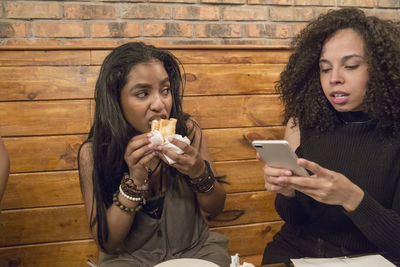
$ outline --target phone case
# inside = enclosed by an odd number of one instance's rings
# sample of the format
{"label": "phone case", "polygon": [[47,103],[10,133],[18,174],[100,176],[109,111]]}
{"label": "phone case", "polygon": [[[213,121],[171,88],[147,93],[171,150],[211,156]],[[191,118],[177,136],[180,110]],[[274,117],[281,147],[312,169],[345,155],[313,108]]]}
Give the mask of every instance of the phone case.
{"label": "phone case", "polygon": [[297,165],[297,157],[291,148],[286,140],[256,140],[252,142],[252,145],[260,155],[267,164],[272,167],[290,169],[295,175],[304,176],[309,176],[308,172],[304,168]]}

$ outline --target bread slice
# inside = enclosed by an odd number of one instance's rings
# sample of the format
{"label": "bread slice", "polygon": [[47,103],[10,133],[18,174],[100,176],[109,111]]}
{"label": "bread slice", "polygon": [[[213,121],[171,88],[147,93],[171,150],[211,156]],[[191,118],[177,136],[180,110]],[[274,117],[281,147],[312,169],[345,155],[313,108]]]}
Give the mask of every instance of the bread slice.
{"label": "bread slice", "polygon": [[170,120],[160,119],[159,121],[155,120],[152,121],[151,127],[151,131],[158,131],[162,134],[163,138],[167,137],[168,136],[175,135],[176,127],[177,120],[173,118],[169,119]]}

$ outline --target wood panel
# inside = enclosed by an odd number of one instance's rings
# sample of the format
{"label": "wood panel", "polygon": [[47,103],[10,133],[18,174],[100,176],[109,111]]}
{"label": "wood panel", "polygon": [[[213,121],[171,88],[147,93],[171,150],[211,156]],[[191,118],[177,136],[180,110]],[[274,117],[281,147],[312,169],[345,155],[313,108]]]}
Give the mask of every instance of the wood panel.
{"label": "wood panel", "polygon": [[86,259],[90,259],[97,263],[98,251],[96,244],[93,240],[77,240],[79,241],[58,242],[46,244],[16,246],[7,248],[0,248],[0,266],[18,266],[41,267],[46,266],[69,267],[73,266],[80,267],[87,267]]}
{"label": "wood panel", "polygon": [[[21,173],[11,174],[8,183],[2,203],[2,210],[10,209],[55,206],[73,204],[83,204],[79,185],[78,170],[72,171],[45,172],[31,173]],[[226,176],[222,179],[229,184],[223,184],[227,193],[258,191],[264,191],[264,183],[262,171],[263,163],[253,160],[248,161],[215,162],[217,173],[221,176]]]}
{"label": "wood panel", "polygon": [[278,97],[274,95],[269,96],[261,95],[255,96],[231,96],[209,97],[186,97],[183,101],[183,109],[197,120],[203,129],[211,128],[236,127],[275,125],[282,125],[283,118],[282,115],[282,108],[278,101]]}
{"label": "wood panel", "polygon": [[[17,245],[61,241],[90,238],[90,234],[83,204],[78,205],[60,206],[42,208],[38,208],[7,210],[2,211],[0,223],[0,247],[8,245]],[[275,195],[271,193],[263,192],[247,192],[249,193],[231,194],[227,195],[225,211],[229,213],[223,213],[209,222],[211,227],[228,226],[243,224],[258,223],[268,221],[279,221],[280,219],[274,209],[273,202]],[[231,220],[233,214],[228,212],[234,210],[243,210],[244,214],[235,220]]]}
{"label": "wood panel", "polygon": [[264,165],[263,163],[256,160],[245,160],[243,161],[228,161],[214,162],[215,168],[216,166],[217,175],[222,176],[222,180],[225,182],[224,187],[227,193],[244,192],[265,190],[264,184],[263,173],[262,169]]}
{"label": "wood panel", "polygon": [[0,67],[0,101],[21,100],[38,100],[61,99],[93,98],[93,94],[96,80],[98,75],[99,67],[95,66],[27,66],[23,67]]}
{"label": "wood panel", "polygon": [[[11,174],[8,183],[2,203],[3,210],[11,209],[36,207],[57,206],[71,204],[83,204],[79,184],[78,171],[72,171],[45,172],[31,173],[23,173]],[[222,179],[228,183],[223,185],[227,193],[258,191],[264,191],[264,183],[262,169],[263,163],[253,160],[246,161],[216,162],[215,165],[219,176],[226,176]]]}
{"label": "wood panel", "polygon": [[[263,49],[176,49],[170,48],[169,51],[173,54],[184,64],[189,64],[193,63],[202,64],[208,63],[209,64],[286,64],[291,53],[289,49],[271,49],[267,48]],[[96,65],[101,65],[105,58],[112,50],[93,50],[91,53],[91,64]]]}
{"label": "wood panel", "polygon": [[11,210],[3,211],[1,215],[0,226],[0,246],[25,244],[49,242],[91,238],[83,204],[71,206],[40,208],[31,209]]}
{"label": "wood panel", "polygon": [[[212,227],[224,226],[253,223],[269,221],[276,221],[281,219],[275,210],[274,205],[275,194],[264,191],[259,192],[254,192],[242,193],[228,194],[223,212],[217,216],[214,217],[209,220],[209,225]],[[243,215],[237,218],[240,211],[244,211]]]}
{"label": "wood panel", "polygon": [[[87,135],[67,135],[63,136],[47,136],[25,137],[8,137],[2,138],[5,144],[9,153],[11,164],[11,173],[22,172],[57,171],[58,170],[69,170],[77,168],[77,154],[80,146],[87,137]],[[209,150],[214,161],[225,161],[236,160],[255,159],[255,151],[250,145],[250,139],[256,136],[260,139],[282,139],[284,130],[284,127],[251,127],[247,128],[213,129],[204,130],[204,134],[207,141]]]}
{"label": "wood panel", "polygon": [[[94,107],[93,100],[66,100],[64,101],[0,102],[0,116],[2,119],[0,126],[0,131],[3,136],[20,136],[74,134],[88,133],[91,125]],[[253,126],[282,125],[282,109],[275,95],[270,96],[230,96],[208,97],[185,97],[183,104],[185,110],[197,120],[203,129],[215,128],[249,127]]]}
{"label": "wood panel", "polygon": [[42,207],[55,206],[77,204],[82,204],[83,202],[79,184],[78,171],[59,171],[61,172],[27,173],[11,174],[3,197],[2,206],[2,210],[22,208]]}
{"label": "wood panel", "polygon": [[52,66],[59,65],[65,66],[68,65],[90,65],[90,51],[78,50],[41,50],[35,51],[23,50],[18,51],[0,51],[0,66],[31,66],[54,65]]}
{"label": "wood panel", "polygon": [[1,119],[0,130],[3,136],[43,135],[70,134],[85,133],[89,132],[91,120],[91,105],[90,100],[69,100],[67,101],[45,101],[23,102],[0,102],[0,115]]}
{"label": "wood panel", "polygon": [[218,232],[228,237],[229,237],[228,249],[229,255],[234,255],[238,253],[243,256],[259,254],[263,254],[264,249],[266,244],[271,241],[273,236],[279,231],[282,225],[282,222],[269,222],[254,224],[234,226],[224,227],[220,227],[212,228],[212,231]]}
{"label": "wood panel", "polygon": [[283,70],[284,65],[278,64],[234,64],[230,65],[222,64],[186,64],[184,66],[186,77],[185,95],[226,95],[249,94],[270,94],[275,92],[274,87],[274,82],[278,80],[280,72]]}
{"label": "wood panel", "polygon": [[10,138],[2,138],[8,151],[10,159],[10,173],[23,172],[50,171],[59,170],[69,170],[77,168],[77,154],[80,146],[87,137],[86,135],[69,135],[65,136],[49,136],[27,137],[18,138],[14,137]]}
{"label": "wood panel", "polygon": [[[63,266],[67,267],[72,266],[87,266],[86,261],[88,258],[97,263],[98,251],[97,247],[93,240],[81,240],[77,241],[59,242],[45,244],[17,246],[7,248],[0,248],[0,266],[21,266]],[[266,224],[258,224],[241,227],[234,227],[235,230],[247,234],[242,237],[237,234],[230,236],[229,254],[232,255],[239,252],[241,263],[245,261],[250,263],[257,264],[261,263],[262,253],[266,242],[270,241],[272,235],[271,230],[276,231],[280,226],[275,223],[270,225]],[[255,246],[259,254],[257,255],[252,254],[248,255],[249,250],[244,248],[255,243],[260,243]],[[227,229],[213,229],[213,231],[228,234]]]}
{"label": "wood panel", "polygon": [[[72,99],[93,98],[95,85],[97,79],[99,68],[92,66],[32,66],[26,67],[1,67],[0,70],[0,101],[19,100],[40,100],[63,99]],[[185,66],[187,82],[186,80],[185,96],[208,95],[266,94],[274,93],[274,82],[278,79],[279,73],[284,65],[248,65],[238,64],[232,65],[227,68],[223,65],[190,65]]]}
{"label": "wood panel", "polygon": [[248,128],[215,129],[204,130],[204,135],[205,135],[210,153],[214,161],[227,161],[236,160],[255,159],[256,151],[250,146],[250,141],[257,137],[257,139],[283,139],[284,127],[250,127]]}

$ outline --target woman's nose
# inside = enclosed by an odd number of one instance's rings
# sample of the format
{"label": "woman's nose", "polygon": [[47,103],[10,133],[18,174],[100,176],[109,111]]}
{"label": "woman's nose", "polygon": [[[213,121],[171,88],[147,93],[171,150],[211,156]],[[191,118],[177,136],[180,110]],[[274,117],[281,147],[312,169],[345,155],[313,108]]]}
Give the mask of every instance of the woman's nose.
{"label": "woman's nose", "polygon": [[344,78],[340,69],[338,68],[332,68],[330,79],[330,83],[333,85],[338,84],[342,84],[344,82]]}
{"label": "woman's nose", "polygon": [[150,109],[158,111],[162,109],[164,106],[161,95],[157,94],[154,94],[151,98]]}

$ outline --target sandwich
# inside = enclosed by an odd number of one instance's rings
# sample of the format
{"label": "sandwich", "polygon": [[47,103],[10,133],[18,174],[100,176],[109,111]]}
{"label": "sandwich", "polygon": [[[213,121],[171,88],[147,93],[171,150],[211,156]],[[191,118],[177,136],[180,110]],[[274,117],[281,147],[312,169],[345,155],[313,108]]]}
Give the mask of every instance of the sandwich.
{"label": "sandwich", "polygon": [[[190,141],[187,136],[183,137],[180,135],[175,133],[177,120],[173,118],[167,120],[163,119],[157,120],[153,120],[151,124],[151,131],[153,135],[150,139],[151,143],[156,146],[161,145],[165,146],[173,151],[178,154],[182,154],[184,152],[178,147],[173,144],[168,142],[168,137],[172,137],[177,139],[190,145]],[[169,164],[173,164],[176,162],[164,154],[164,156],[167,160]]]}
{"label": "sandwich", "polygon": [[161,145],[168,142],[167,139],[170,136],[175,136],[175,133],[177,120],[173,118],[169,119],[167,119],[153,120],[151,124],[151,131],[153,135],[150,139],[153,144],[156,145]]}
{"label": "sandwich", "polygon": [[173,118],[170,119],[167,119],[153,120],[151,124],[151,130],[152,132],[157,131],[159,131],[163,137],[164,140],[167,136],[175,135],[175,132],[177,120]]}

